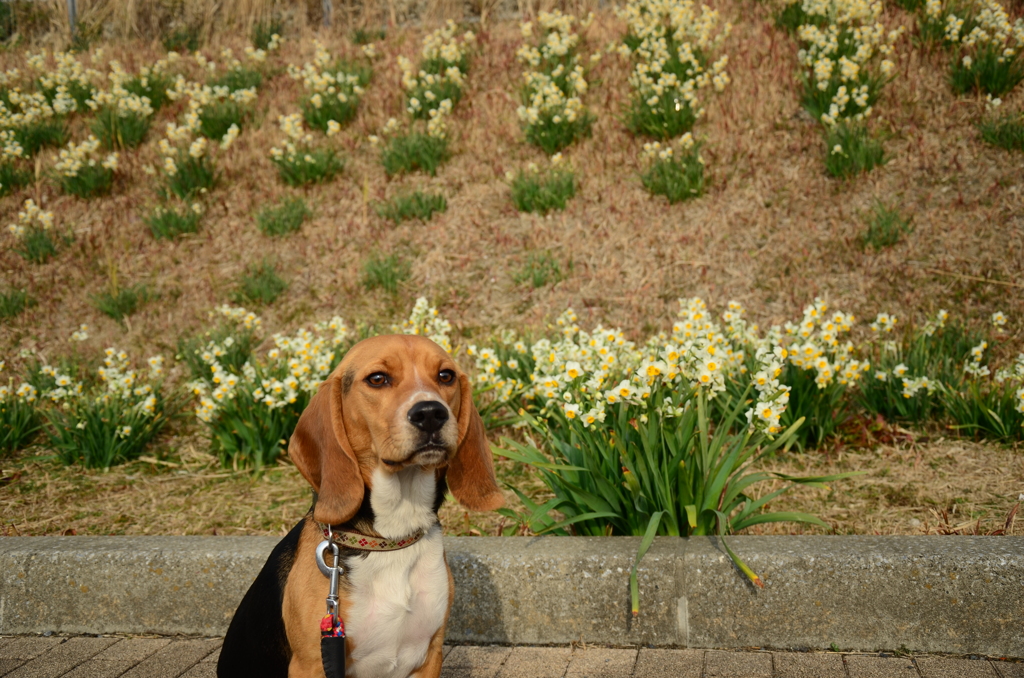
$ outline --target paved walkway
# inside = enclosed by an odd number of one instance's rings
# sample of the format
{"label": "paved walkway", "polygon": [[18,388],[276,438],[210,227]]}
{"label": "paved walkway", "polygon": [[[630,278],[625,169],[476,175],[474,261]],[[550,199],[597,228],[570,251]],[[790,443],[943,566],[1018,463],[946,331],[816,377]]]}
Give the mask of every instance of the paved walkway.
{"label": "paved walkway", "polygon": [[[487,646],[447,646],[442,678],[1024,678],[1024,663],[923,656],[907,657],[856,654],[694,650],[517,647]],[[221,639],[207,639],[59,637],[20,636],[0,639],[0,677],[18,678],[214,678]]]}

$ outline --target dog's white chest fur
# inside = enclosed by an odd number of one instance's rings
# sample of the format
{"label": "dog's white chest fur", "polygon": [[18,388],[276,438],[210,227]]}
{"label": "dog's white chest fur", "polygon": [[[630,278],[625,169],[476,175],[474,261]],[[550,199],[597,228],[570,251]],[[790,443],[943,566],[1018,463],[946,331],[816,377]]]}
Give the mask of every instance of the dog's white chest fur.
{"label": "dog's white chest fur", "polygon": [[358,556],[347,559],[347,577],[351,587],[350,606],[345,617],[346,632],[354,645],[347,673],[348,678],[405,678],[424,662],[430,641],[444,622],[448,604],[448,578],[444,555],[441,530],[432,509],[436,488],[433,472],[411,467],[394,474],[375,470],[370,501],[375,515],[375,528],[383,537],[402,538],[419,529],[427,530],[426,535],[410,547],[393,552],[370,552],[365,558]]}

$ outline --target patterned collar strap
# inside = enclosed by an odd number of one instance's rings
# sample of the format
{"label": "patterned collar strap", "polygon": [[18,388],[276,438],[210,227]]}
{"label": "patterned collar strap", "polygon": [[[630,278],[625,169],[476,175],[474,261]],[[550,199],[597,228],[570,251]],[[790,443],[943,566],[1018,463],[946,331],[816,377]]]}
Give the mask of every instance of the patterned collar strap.
{"label": "patterned collar strap", "polygon": [[406,548],[417,542],[424,536],[425,532],[421,529],[402,539],[390,539],[383,537],[368,536],[358,532],[324,529],[324,536],[339,546],[356,550],[385,552],[398,550]]}

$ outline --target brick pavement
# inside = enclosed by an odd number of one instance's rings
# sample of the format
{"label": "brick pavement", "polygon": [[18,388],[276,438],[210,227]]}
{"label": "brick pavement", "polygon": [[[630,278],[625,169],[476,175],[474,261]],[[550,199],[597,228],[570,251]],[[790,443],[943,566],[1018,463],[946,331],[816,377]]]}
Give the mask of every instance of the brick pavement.
{"label": "brick pavement", "polygon": [[[1024,663],[931,656],[888,656],[880,654],[701,650],[625,649],[594,647],[545,647],[457,646],[447,648],[442,678],[1024,678]],[[221,639],[182,638],[48,637],[23,636],[0,638],[0,677],[14,678],[214,678]]]}

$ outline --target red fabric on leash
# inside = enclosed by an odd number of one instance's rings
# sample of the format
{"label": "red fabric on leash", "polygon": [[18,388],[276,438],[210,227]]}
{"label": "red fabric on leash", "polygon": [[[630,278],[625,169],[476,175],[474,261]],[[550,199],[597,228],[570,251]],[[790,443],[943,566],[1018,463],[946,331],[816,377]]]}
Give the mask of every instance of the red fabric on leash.
{"label": "red fabric on leash", "polygon": [[343,621],[333,615],[329,614],[321,619],[321,657],[326,678],[344,678],[346,669],[345,650],[345,631]]}

